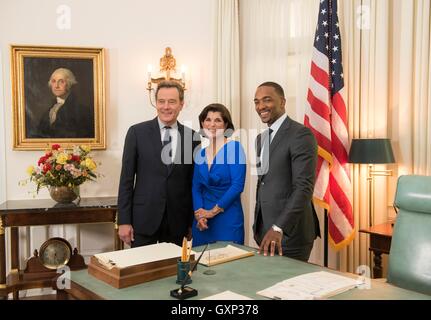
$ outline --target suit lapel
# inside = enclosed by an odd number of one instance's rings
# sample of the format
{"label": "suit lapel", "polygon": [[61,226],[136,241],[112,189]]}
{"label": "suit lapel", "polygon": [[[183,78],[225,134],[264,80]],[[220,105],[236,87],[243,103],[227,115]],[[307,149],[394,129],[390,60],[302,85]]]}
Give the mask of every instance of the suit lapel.
{"label": "suit lapel", "polygon": [[257,161],[261,160],[259,159],[261,152],[262,144],[261,142],[262,134],[259,134],[256,139],[256,154],[258,158]]}
{"label": "suit lapel", "polygon": [[[268,135],[264,132],[260,134],[259,134],[256,139],[256,167],[259,181],[261,180],[264,175],[262,172],[264,169],[265,164],[264,161],[266,159],[263,159],[262,152],[263,151],[266,153],[268,151],[261,150],[265,147],[267,149],[269,144],[268,137]],[[266,139],[266,144],[265,142]]]}
{"label": "suit lapel", "polygon": [[160,164],[162,170],[166,170],[166,174],[168,175],[170,174],[169,169],[162,161],[161,159],[162,149],[163,148],[161,140],[160,127],[158,122],[157,117],[151,122],[150,129],[150,139],[154,149],[155,161]]}
{"label": "suit lapel", "polygon": [[[290,119],[288,116],[283,122],[279,129],[275,135],[269,147],[269,162],[273,155],[274,151],[281,140],[287,138],[285,137],[290,125]],[[259,135],[257,141],[257,151],[260,152],[262,135]],[[259,183],[264,179],[265,175],[266,174],[262,175],[259,175],[258,178]],[[268,172],[270,169],[270,163],[268,163]]]}
{"label": "suit lapel", "polygon": [[150,139],[155,151],[155,155],[161,163],[161,159],[160,157],[162,149],[161,137],[160,132],[160,128],[158,123],[157,118],[156,118],[152,120],[150,128]]}
{"label": "suit lapel", "polygon": [[272,155],[277,146],[284,137],[285,139],[285,134],[287,131],[290,125],[290,119],[291,118],[287,117],[286,118],[281,125],[275,136],[270,144],[269,153],[269,157],[270,159]]}

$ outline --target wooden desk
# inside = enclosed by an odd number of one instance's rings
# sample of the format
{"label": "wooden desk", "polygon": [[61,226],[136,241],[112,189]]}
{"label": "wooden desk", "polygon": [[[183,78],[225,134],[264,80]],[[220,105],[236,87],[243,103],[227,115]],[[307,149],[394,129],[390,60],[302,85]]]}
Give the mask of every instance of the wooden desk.
{"label": "wooden desk", "polygon": [[[50,199],[20,200],[11,200],[0,204],[0,298],[6,298],[10,292],[14,292],[14,298],[18,297],[18,291],[32,288],[43,287],[51,287],[51,283],[52,279],[28,280],[23,280],[22,274],[22,270],[19,270],[19,245],[18,228],[24,226],[35,226],[61,224],[107,223],[113,223],[116,230],[117,197],[98,197],[96,198],[82,198],[79,203],[63,204],[59,204]],[[5,229],[10,226],[11,244],[11,271],[9,275],[6,275]],[[116,249],[122,248],[120,241],[116,235],[114,245]]]}
{"label": "wooden desk", "polygon": [[369,250],[373,252],[374,255],[373,278],[382,278],[382,271],[381,260],[382,262],[381,254],[389,254],[390,250],[393,228],[392,224],[388,221],[387,223],[376,225],[369,228],[359,230],[359,232],[366,233],[370,234],[370,245]]}

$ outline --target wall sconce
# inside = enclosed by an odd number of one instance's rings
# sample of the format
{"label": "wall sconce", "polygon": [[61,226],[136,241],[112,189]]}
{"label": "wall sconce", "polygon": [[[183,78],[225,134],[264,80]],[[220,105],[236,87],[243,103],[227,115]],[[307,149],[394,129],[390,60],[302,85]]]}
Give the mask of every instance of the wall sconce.
{"label": "wall sconce", "polygon": [[392,170],[373,170],[373,164],[386,164],[395,163],[395,160],[391,146],[390,139],[353,139],[351,145],[349,153],[349,162],[359,164],[368,164],[367,177],[368,185],[369,217],[369,227],[373,226],[374,218],[374,176],[392,176]]}
{"label": "wall sconce", "polygon": [[155,105],[152,100],[152,94],[154,90],[153,84],[157,84],[164,80],[169,80],[178,82],[182,86],[184,90],[186,90],[185,83],[185,76],[186,68],[183,64],[181,67],[181,78],[175,78],[176,74],[176,60],[172,54],[172,51],[170,47],[166,47],[165,51],[165,55],[160,58],[160,72],[159,77],[153,78],[152,71],[153,73],[153,66],[149,64],[147,69],[148,73],[148,77],[147,88],[151,105],[155,108]]}

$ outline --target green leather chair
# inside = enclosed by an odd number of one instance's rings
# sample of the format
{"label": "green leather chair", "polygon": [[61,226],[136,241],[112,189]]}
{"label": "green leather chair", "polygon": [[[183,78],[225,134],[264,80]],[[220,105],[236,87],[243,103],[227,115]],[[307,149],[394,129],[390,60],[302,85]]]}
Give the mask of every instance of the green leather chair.
{"label": "green leather chair", "polygon": [[396,286],[424,293],[431,295],[431,176],[406,175],[399,177],[395,199],[395,205],[398,209],[398,214],[394,228],[389,258],[388,281]]}

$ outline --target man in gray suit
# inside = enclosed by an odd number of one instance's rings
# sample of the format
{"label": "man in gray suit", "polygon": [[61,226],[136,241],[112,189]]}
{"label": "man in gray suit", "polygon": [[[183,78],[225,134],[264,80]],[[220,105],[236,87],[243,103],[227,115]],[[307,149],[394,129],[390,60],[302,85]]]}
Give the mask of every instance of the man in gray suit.
{"label": "man in gray suit", "polygon": [[317,144],[315,138],[310,129],[288,117],[285,112],[285,105],[286,101],[282,87],[275,82],[265,82],[257,88],[254,100],[256,110],[262,122],[268,124],[268,129],[258,136],[256,140],[256,146],[258,158],[258,178],[256,196],[255,218],[253,227],[254,237],[259,246],[259,253],[274,255],[277,249],[278,254],[297,259],[307,261],[312,250],[314,239],[320,235],[319,223],[312,203],[317,157]]}

